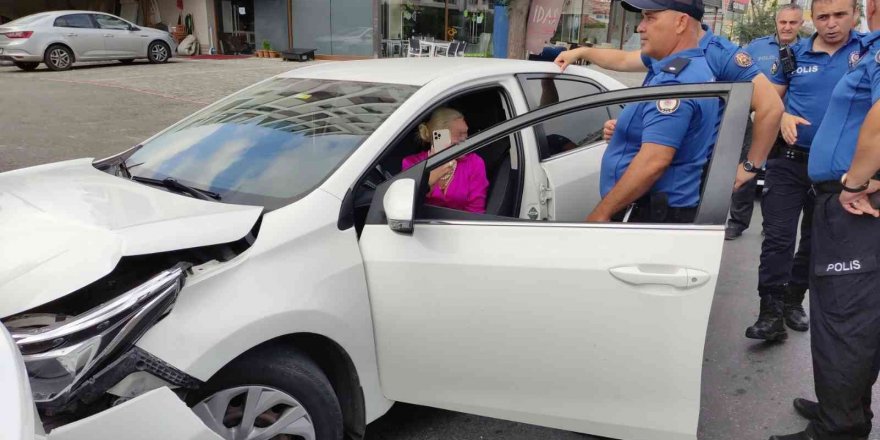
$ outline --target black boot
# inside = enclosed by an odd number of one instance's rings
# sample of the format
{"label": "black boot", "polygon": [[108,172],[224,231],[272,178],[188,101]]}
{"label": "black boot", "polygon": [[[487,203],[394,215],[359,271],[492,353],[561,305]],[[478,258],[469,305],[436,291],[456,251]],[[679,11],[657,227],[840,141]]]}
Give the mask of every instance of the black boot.
{"label": "black boot", "polygon": [[747,338],[758,339],[762,339],[768,341],[779,341],[787,339],[787,333],[783,321],[783,301],[784,291],[781,289],[775,289],[779,291],[766,292],[762,292],[761,297],[759,318],[753,326],[748,327],[745,334]]}
{"label": "black boot", "polygon": [[807,331],[809,328],[809,321],[802,304],[807,288],[806,286],[794,285],[787,285],[784,304],[784,320],[786,325],[790,328],[797,331]]}
{"label": "black boot", "polygon": [[803,399],[799,397],[792,402],[794,410],[804,418],[808,420],[819,420],[819,404],[811,400]]}

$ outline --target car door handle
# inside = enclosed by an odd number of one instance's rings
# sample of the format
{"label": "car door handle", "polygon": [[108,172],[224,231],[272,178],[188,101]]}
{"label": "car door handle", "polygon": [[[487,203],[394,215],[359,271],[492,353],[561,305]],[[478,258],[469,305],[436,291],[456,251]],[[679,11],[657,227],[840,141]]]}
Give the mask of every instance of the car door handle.
{"label": "car door handle", "polygon": [[110,38],[115,37],[111,34],[104,34],[104,37],[108,37]]}
{"label": "car door handle", "polygon": [[710,275],[703,271],[695,269],[676,266],[664,265],[644,264],[640,265],[622,266],[609,269],[609,272],[616,278],[627,283],[637,285],[655,284],[660,285],[668,285],[683,289],[696,287],[706,283],[710,279]]}
{"label": "car door handle", "polygon": [[79,35],[75,33],[67,33],[69,34],[65,34],[69,37],[75,37]]}

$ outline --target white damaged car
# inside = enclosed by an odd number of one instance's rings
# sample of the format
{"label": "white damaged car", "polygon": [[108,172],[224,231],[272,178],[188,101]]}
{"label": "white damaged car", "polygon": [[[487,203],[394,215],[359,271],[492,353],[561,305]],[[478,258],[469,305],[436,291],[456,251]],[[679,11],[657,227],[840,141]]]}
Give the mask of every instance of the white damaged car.
{"label": "white damaged car", "polygon": [[[131,149],[104,160],[81,159],[0,173],[0,315],[21,355],[28,376],[37,435],[56,439],[135,438],[360,439],[372,422],[399,401],[617,438],[655,440],[696,438],[703,345],[720,262],[726,216],[751,95],[750,84],[711,84],[626,90],[611,77],[574,65],[561,74],[553,63],[458,58],[373,60],[313,65],[271,78],[211,105]],[[727,100],[718,142],[704,177],[702,202],[694,224],[582,223],[599,199],[598,178],[603,150],[602,124],[630,102],[679,98]],[[424,204],[429,171],[471,151],[483,158],[489,183],[485,213],[464,212]],[[441,105],[461,111],[470,127],[470,138],[402,171],[402,157],[428,149],[415,138],[419,124]]]}

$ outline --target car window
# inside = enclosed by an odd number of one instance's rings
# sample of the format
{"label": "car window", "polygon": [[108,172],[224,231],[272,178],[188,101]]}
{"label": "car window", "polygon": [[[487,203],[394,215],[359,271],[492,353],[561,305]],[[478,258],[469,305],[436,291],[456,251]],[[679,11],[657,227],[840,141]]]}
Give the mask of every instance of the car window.
{"label": "car window", "polygon": [[[599,107],[574,113],[536,125],[535,130],[538,142],[540,159],[544,160],[572,149],[602,140],[602,125],[612,116],[607,107]],[[541,76],[537,77],[527,77],[521,80],[531,110],[537,109],[555,103],[575,98],[592,95],[604,91],[597,85],[588,81],[555,76]]]}
{"label": "car window", "polygon": [[419,88],[405,85],[290,78],[275,78],[240,92],[185,120],[145,144],[126,161],[133,175],[159,179],[171,177],[191,186],[219,193],[223,202],[264,206],[268,211],[283,206],[309,193],[322,182],[393,112]]}
{"label": "car window", "polygon": [[567,79],[553,76],[539,77],[528,78],[522,81],[523,87],[526,94],[530,110],[534,110],[548,105],[574,98],[592,95],[604,91],[599,86],[591,82]]}
{"label": "car window", "polygon": [[93,28],[93,24],[88,14],[71,14],[56,18],[54,25],[55,27],[78,28]]}
{"label": "car window", "polygon": [[128,23],[118,18],[106,15],[96,14],[94,16],[99,28],[103,29],[122,30],[128,30],[130,27]]}

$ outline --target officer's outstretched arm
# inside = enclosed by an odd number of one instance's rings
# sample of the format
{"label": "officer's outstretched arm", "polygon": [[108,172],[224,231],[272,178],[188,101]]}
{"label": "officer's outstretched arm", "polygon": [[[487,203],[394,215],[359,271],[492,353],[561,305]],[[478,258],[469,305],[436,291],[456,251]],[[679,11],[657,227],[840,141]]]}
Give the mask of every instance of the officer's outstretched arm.
{"label": "officer's outstretched arm", "polygon": [[[753,93],[751,99],[751,110],[755,112],[752,137],[748,160],[759,167],[765,163],[780,130],[780,121],[784,111],[784,106],[772,83],[761,73],[751,80],[753,84]],[[734,189],[738,188],[755,176],[755,173],[745,172],[741,163],[738,169]]]}
{"label": "officer's outstretched arm", "polygon": [[615,49],[604,49],[588,47],[581,47],[566,51],[559,54],[554,62],[563,70],[569,65],[579,60],[585,60],[602,68],[622,72],[646,72],[647,68],[642,60],[640,51],[626,51]]}
{"label": "officer's outstretched arm", "polygon": [[620,211],[644,195],[663,174],[673,160],[676,150],[675,148],[652,143],[643,143],[639,152],[634,158],[621,178],[587,218],[586,221],[609,221],[614,214]]}

